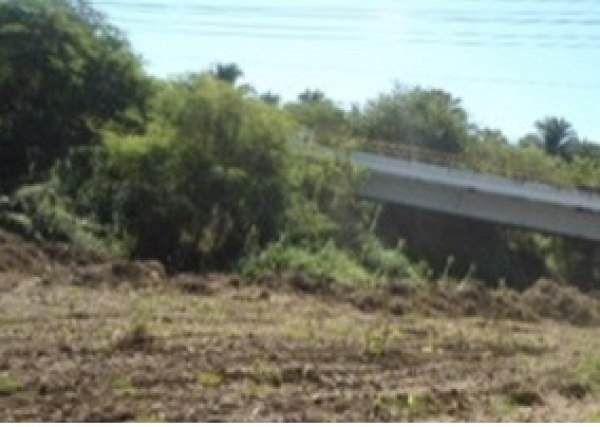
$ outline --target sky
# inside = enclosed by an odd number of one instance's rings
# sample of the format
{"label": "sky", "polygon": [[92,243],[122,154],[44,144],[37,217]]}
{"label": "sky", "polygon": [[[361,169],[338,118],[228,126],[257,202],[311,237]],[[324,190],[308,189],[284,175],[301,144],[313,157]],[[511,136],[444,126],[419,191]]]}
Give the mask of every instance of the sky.
{"label": "sky", "polygon": [[346,108],[355,103],[361,105],[381,93],[391,91],[395,84],[443,89],[461,99],[473,122],[478,125],[501,130],[513,141],[534,130],[534,122],[548,116],[563,117],[572,123],[580,137],[600,142],[600,0],[285,0],[91,0],[96,8],[106,14],[109,21],[125,32],[136,52],[141,55],[148,71],[159,78],[206,70],[218,63],[237,63],[244,72],[245,80],[261,92],[271,91],[290,101],[307,88],[319,89]]}

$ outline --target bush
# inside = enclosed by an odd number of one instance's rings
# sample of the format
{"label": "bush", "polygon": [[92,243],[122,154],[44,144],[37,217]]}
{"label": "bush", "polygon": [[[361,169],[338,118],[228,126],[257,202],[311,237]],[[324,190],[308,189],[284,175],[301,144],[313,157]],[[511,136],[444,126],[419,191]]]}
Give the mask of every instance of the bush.
{"label": "bush", "polygon": [[117,239],[110,227],[101,225],[93,221],[75,216],[70,210],[68,201],[58,195],[53,182],[23,187],[17,190],[11,199],[9,206],[0,209],[0,226],[16,233],[38,241],[43,241],[47,240],[69,242],[80,248],[96,252],[114,255],[124,255],[128,252],[123,241]]}
{"label": "bush", "polygon": [[132,243],[132,256],[158,259],[172,269],[225,269],[233,267],[252,245],[262,245],[277,238],[284,220],[287,198],[288,143],[294,128],[283,112],[256,99],[246,98],[242,92],[207,75],[189,77],[165,84],[153,102],[152,119],[145,136],[125,136],[112,132],[104,132],[105,146],[86,162],[80,163],[76,161],[82,152],[73,152],[70,159],[57,168],[62,191],[76,201],[76,212],[90,216],[103,223],[113,224],[122,236],[128,236]]}
{"label": "bush", "polygon": [[332,240],[319,249],[305,248],[280,241],[271,244],[254,256],[250,257],[243,267],[242,272],[245,276],[252,280],[264,275],[293,271],[305,273],[310,277],[318,279],[323,278],[330,278],[340,283],[355,285],[373,285],[377,283],[377,277],[362,266],[348,253],[336,247]]}

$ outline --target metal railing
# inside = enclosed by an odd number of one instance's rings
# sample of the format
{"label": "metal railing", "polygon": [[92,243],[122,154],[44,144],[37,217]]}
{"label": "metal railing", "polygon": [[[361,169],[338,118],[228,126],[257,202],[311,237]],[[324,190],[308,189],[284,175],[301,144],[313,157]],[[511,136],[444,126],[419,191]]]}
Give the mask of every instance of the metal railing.
{"label": "metal railing", "polygon": [[[514,164],[516,156],[500,156],[494,159],[495,163],[485,158],[477,158],[477,152],[461,153],[443,152],[409,144],[376,140],[355,140],[335,138],[321,134],[311,134],[310,140],[318,144],[332,147],[338,145],[352,147],[357,150],[399,159],[459,170],[475,172],[511,179],[520,183],[543,184],[562,189],[576,190],[582,194],[591,195],[600,195],[600,187],[590,186],[583,186],[563,180],[556,176],[556,170],[541,170],[539,165],[530,165],[523,163]],[[338,141],[333,145],[331,141]]]}

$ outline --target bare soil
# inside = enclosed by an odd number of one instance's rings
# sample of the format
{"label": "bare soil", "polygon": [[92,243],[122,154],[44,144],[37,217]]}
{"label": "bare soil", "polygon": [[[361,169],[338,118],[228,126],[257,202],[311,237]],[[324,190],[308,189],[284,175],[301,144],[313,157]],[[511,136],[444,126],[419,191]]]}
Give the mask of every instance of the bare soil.
{"label": "bare soil", "polygon": [[325,281],[312,281],[300,275],[272,276],[251,285],[232,275],[166,277],[160,264],[109,260],[65,247],[40,247],[0,231],[0,421],[510,421],[592,421],[600,419],[598,388],[600,384],[600,310],[598,300],[567,286],[542,280],[523,294],[506,289],[490,291],[476,284],[432,287],[416,289],[402,282],[376,290],[359,290]]}

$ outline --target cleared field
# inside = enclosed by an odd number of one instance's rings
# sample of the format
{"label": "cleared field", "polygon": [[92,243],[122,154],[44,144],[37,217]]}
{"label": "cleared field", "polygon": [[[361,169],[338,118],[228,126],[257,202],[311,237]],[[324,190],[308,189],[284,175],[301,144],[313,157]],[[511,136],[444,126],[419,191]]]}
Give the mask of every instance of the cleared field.
{"label": "cleared field", "polygon": [[[410,291],[401,286],[377,291],[356,291],[326,283],[312,283],[300,277],[272,278],[251,286],[232,276],[166,278],[150,267],[141,265],[54,262],[29,247],[22,251],[33,260],[26,271],[8,263],[16,254],[14,241],[10,257],[4,251],[4,268],[0,268],[0,420],[10,421],[407,421],[591,421],[600,419],[600,336],[597,325],[598,301],[570,290],[567,294],[548,283],[537,286],[536,293],[518,294],[505,290],[494,293],[468,288]],[[579,316],[559,321],[560,307]]]}

